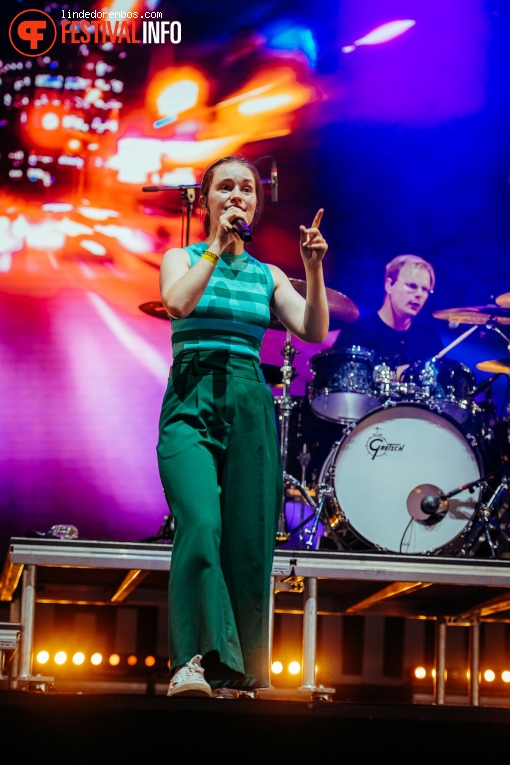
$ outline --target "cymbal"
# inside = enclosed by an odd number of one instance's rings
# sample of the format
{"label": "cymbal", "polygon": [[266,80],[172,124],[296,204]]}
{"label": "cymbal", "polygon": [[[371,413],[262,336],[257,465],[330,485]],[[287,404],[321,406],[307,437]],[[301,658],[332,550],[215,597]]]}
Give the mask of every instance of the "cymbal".
{"label": "cymbal", "polygon": [[[339,329],[343,324],[355,322],[359,316],[359,310],[352,300],[342,293],[331,288],[326,287],[326,293],[329,311],[330,321],[330,330]],[[165,319],[170,319],[161,301],[150,301],[139,306],[140,310],[154,317]],[[291,284],[302,297],[306,297],[306,281],[294,279],[290,279]],[[287,330],[271,310],[269,329]]]}
{"label": "cymbal", "polygon": [[495,298],[495,301],[498,306],[505,308],[510,308],[510,292],[507,292]]}
{"label": "cymbal", "polygon": [[476,363],[476,368],[482,371],[505,374],[510,374],[510,358],[504,358],[506,359],[494,360],[490,360],[482,362]]}
{"label": "cymbal", "polygon": [[139,309],[145,313],[151,316],[162,319],[169,320],[170,318],[164,307],[163,303],[160,301],[150,301],[139,305]]}
{"label": "cymbal", "polygon": [[460,324],[484,325],[490,322],[501,324],[510,324],[510,308],[504,308],[498,305],[486,305],[484,306],[478,306],[454,308],[435,311],[432,315],[436,318],[441,319]]}
{"label": "cymbal", "polygon": [[[355,322],[359,316],[359,310],[353,301],[344,294],[326,286],[326,293],[329,311],[330,321],[330,330],[341,328],[342,324]],[[306,297],[306,281],[291,278],[290,281],[293,287],[302,297]]]}

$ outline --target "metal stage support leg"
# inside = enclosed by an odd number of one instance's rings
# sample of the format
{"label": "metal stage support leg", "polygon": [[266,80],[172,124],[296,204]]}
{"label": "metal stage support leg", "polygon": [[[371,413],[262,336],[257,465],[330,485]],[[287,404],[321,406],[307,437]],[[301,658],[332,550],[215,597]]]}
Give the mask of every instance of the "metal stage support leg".
{"label": "metal stage support leg", "polygon": [[469,702],[471,706],[479,706],[480,701],[479,694],[479,674],[480,652],[480,618],[478,614],[472,617],[470,621],[469,632],[469,664],[470,668],[469,681]]}
{"label": "metal stage support leg", "polygon": [[303,648],[302,652],[303,676],[303,685],[297,690],[311,693],[312,700],[331,701],[331,694],[335,693],[335,688],[329,688],[322,686],[317,686],[315,682],[316,669],[317,625],[317,577],[304,578],[303,605]]}
{"label": "metal stage support leg", "polygon": [[36,589],[36,565],[29,565],[24,568],[22,575],[21,618],[19,673],[15,679],[17,689],[26,689],[47,690],[48,686],[54,684],[54,678],[32,674],[32,660]]}
{"label": "metal stage support leg", "polygon": [[445,667],[446,645],[446,620],[442,617],[438,617],[436,624],[435,657],[434,701],[438,705],[445,705]]}

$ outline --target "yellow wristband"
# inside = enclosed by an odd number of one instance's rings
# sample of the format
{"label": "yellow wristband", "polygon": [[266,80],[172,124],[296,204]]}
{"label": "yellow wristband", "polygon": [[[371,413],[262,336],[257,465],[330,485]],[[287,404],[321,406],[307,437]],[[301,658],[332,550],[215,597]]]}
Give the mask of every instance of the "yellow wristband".
{"label": "yellow wristband", "polygon": [[218,255],[208,250],[205,250],[201,257],[216,265],[220,258],[220,255]]}

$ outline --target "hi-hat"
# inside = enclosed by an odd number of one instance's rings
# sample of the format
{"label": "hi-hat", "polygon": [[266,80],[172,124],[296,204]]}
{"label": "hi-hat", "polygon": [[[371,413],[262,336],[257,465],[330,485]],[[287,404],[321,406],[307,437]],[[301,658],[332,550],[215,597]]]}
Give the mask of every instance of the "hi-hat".
{"label": "hi-hat", "polygon": [[162,302],[160,301],[150,301],[139,305],[139,309],[145,313],[151,316],[162,319],[169,320],[170,318]]}
{"label": "hi-hat", "polygon": [[495,301],[498,306],[505,308],[510,308],[510,292],[507,292],[495,298]]}
{"label": "hi-hat", "polygon": [[495,360],[491,360],[480,362],[476,364],[476,368],[482,371],[494,373],[510,374],[510,358],[504,358],[506,359]]}
{"label": "hi-hat", "polygon": [[453,323],[461,324],[484,325],[490,322],[501,324],[510,324],[510,308],[505,308],[498,305],[487,305],[483,306],[463,307],[439,310],[432,313],[433,317],[440,319],[447,320]]}

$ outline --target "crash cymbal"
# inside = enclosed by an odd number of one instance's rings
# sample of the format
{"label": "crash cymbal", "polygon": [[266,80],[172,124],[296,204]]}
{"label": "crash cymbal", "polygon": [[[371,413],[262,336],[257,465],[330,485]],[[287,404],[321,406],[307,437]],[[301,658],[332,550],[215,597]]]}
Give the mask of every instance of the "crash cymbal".
{"label": "crash cymbal", "polygon": [[495,360],[491,360],[480,362],[476,364],[476,368],[482,371],[494,373],[510,374],[510,358],[504,358],[506,359]]}
{"label": "crash cymbal", "polygon": [[510,308],[510,292],[508,292],[496,297],[495,301],[498,306],[505,308]]}
{"label": "crash cymbal", "polygon": [[[355,322],[359,316],[359,310],[352,300],[348,298],[345,294],[326,286],[326,293],[328,304],[330,320],[329,330],[339,329],[343,324]],[[290,281],[294,288],[301,296],[306,297],[306,281],[291,278]]]}
{"label": "crash cymbal", "polygon": [[139,309],[145,313],[151,316],[167,320],[170,318],[164,307],[163,303],[160,301],[150,301],[139,305]]}
{"label": "crash cymbal", "polygon": [[504,308],[498,305],[487,305],[483,306],[464,307],[438,310],[433,313],[433,317],[440,319],[447,320],[454,323],[461,324],[484,325],[490,322],[501,324],[510,324],[510,308]]}
{"label": "crash cymbal", "polygon": [[[266,381],[270,387],[283,387],[283,378],[281,368],[275,365],[270,364],[262,363],[261,368],[264,375]],[[292,373],[291,381],[295,379],[299,375],[294,369]]]}

